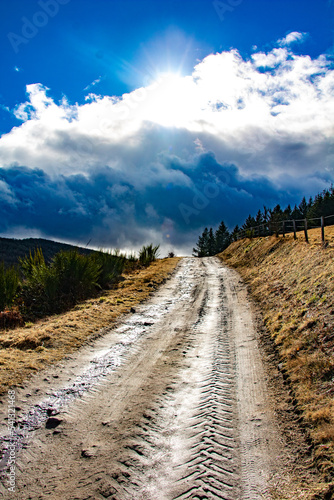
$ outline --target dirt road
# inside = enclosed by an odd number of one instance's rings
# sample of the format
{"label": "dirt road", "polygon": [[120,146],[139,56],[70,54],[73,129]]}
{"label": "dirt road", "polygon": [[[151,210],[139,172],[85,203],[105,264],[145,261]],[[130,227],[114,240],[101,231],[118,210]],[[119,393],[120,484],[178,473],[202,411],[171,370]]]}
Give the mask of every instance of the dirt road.
{"label": "dirt road", "polygon": [[[16,494],[7,491],[4,477],[0,492],[5,498],[34,499],[100,499],[129,500],[216,499],[237,500],[272,498],[270,492],[282,473],[282,462],[284,441],[276,426],[275,418],[267,397],[266,377],[258,348],[255,326],[245,287],[235,272],[223,266],[217,258],[198,259],[183,258],[171,279],[154,294],[149,301],[127,316],[115,328],[68,359],[33,378],[27,385],[16,390],[18,450],[16,460]],[[6,405],[2,403],[0,416],[3,436],[6,429]]]}

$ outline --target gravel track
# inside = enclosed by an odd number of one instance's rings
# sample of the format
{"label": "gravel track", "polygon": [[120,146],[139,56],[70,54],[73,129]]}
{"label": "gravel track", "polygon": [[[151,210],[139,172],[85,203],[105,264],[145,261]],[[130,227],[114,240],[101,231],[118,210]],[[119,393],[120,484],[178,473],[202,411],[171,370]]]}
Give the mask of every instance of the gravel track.
{"label": "gravel track", "polygon": [[[17,429],[18,445],[16,494],[8,494],[4,477],[0,492],[6,498],[32,499],[169,500],[199,499],[252,500],[269,498],[273,480],[280,472],[283,441],[277,428],[273,411],[268,403],[266,377],[258,347],[253,315],[245,287],[236,272],[224,267],[217,258],[183,258],[170,280],[133,314],[124,317],[121,323],[97,341],[81,349],[69,359],[36,376],[24,387],[17,391],[17,403],[21,409]],[[2,424],[3,448],[7,446],[4,424]],[[50,418],[57,419],[57,427],[50,428]]]}

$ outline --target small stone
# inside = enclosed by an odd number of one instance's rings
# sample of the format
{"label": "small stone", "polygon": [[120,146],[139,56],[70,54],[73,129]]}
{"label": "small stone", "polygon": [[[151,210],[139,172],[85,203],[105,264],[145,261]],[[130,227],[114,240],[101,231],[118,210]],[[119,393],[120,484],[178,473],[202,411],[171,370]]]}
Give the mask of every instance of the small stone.
{"label": "small stone", "polygon": [[130,311],[131,313],[135,313],[136,311],[137,310],[133,307],[131,307]]}
{"label": "small stone", "polygon": [[112,495],[116,493],[117,491],[111,484],[103,481],[101,485],[99,487],[97,492],[105,498],[110,498],[111,496]]}
{"label": "small stone", "polygon": [[53,408],[51,407],[47,409],[47,414],[50,418],[51,415],[55,415],[59,413],[60,412],[56,412],[58,411]]}
{"label": "small stone", "polygon": [[53,429],[57,427],[57,426],[61,424],[62,420],[55,417],[51,417],[47,419],[45,427],[47,428],[45,429]]}
{"label": "small stone", "polygon": [[93,445],[93,446],[86,449],[82,449],[81,454],[82,457],[87,458],[93,458],[91,457],[97,456],[96,455],[98,451],[98,447],[95,445]]}
{"label": "small stone", "polygon": [[92,456],[92,455],[89,450],[82,450],[81,452],[81,456],[85,458],[91,458]]}

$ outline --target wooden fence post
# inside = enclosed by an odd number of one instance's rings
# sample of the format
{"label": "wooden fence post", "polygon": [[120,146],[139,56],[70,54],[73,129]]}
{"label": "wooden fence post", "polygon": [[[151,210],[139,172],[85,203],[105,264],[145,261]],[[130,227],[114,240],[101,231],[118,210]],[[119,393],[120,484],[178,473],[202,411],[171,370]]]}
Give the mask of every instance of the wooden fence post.
{"label": "wooden fence post", "polygon": [[325,234],[324,229],[325,225],[324,216],[321,216],[321,231],[322,243],[325,244]]}
{"label": "wooden fence post", "polygon": [[306,217],[304,221],[304,225],[305,239],[308,244],[309,243],[308,234],[308,225]]}
{"label": "wooden fence post", "polygon": [[297,238],[296,231],[296,222],[293,218],[293,224],[294,240],[298,239]]}

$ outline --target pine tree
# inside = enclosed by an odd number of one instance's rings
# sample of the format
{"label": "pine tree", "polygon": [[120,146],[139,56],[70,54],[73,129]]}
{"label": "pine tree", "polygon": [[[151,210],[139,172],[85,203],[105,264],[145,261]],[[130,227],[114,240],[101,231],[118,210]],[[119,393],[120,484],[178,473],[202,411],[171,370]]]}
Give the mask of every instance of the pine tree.
{"label": "pine tree", "polygon": [[263,222],[266,223],[269,221],[269,210],[264,204],[263,210],[264,208],[263,213]]}
{"label": "pine tree", "polygon": [[231,240],[233,241],[237,241],[239,235],[238,234],[240,231],[240,229],[238,225],[236,225],[233,230],[231,234]]}
{"label": "pine tree", "polygon": [[291,220],[292,209],[291,208],[290,203],[285,210],[284,209],[283,216],[284,220]]}
{"label": "pine tree", "polygon": [[295,204],[293,211],[291,213],[291,219],[296,220],[300,219],[302,218],[302,214],[301,214],[299,209]]}
{"label": "pine tree", "polygon": [[249,229],[254,228],[252,227],[256,226],[256,222],[254,218],[250,215],[249,215],[246,220],[242,227],[242,229],[246,230]]}
{"label": "pine tree", "polygon": [[264,217],[261,211],[262,210],[258,210],[258,212],[256,216],[255,221],[257,226],[262,225],[264,222]]}
{"label": "pine tree", "polygon": [[212,228],[210,228],[208,238],[208,256],[212,256],[215,255],[216,251],[215,252],[216,247],[216,243],[214,234]]}
{"label": "pine tree", "polygon": [[224,222],[225,221],[222,221],[219,226],[215,233],[215,253],[219,253],[226,249],[229,245],[231,241],[231,236]]}
{"label": "pine tree", "polygon": [[275,206],[273,210],[271,210],[270,215],[270,222],[278,222],[282,220],[283,220],[283,212],[280,205],[279,204]]}
{"label": "pine tree", "polygon": [[193,248],[193,255],[199,257],[203,257],[208,256],[208,250],[209,232],[207,228],[205,228],[201,236],[199,236],[197,244],[195,248]]}
{"label": "pine tree", "polygon": [[298,208],[301,214],[302,218],[306,218],[307,212],[307,203],[305,197],[306,196],[304,196]]}

